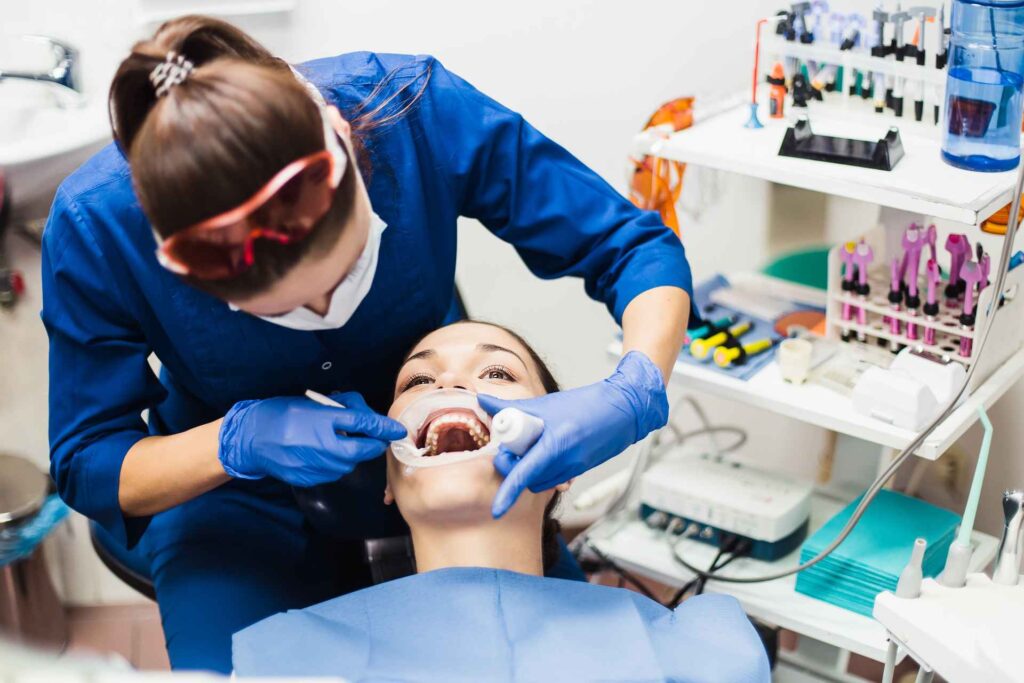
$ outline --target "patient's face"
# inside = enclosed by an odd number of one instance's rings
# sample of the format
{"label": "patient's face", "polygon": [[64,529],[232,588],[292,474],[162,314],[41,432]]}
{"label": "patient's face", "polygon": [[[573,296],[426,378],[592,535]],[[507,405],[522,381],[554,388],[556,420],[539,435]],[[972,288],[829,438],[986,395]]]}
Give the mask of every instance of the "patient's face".
{"label": "patient's face", "polygon": [[[398,376],[393,403],[387,415],[396,419],[411,403],[429,392],[458,388],[508,399],[531,398],[545,393],[538,370],[526,348],[503,329],[480,323],[461,323],[442,328],[425,337],[413,350]],[[492,458],[482,457],[459,463],[429,468],[406,468],[388,452],[388,500],[394,498],[407,522],[414,527],[419,521],[438,522],[469,522],[489,520],[492,501],[503,478],[493,468]],[[553,492],[534,494],[526,491],[510,513],[509,517],[540,518]]]}

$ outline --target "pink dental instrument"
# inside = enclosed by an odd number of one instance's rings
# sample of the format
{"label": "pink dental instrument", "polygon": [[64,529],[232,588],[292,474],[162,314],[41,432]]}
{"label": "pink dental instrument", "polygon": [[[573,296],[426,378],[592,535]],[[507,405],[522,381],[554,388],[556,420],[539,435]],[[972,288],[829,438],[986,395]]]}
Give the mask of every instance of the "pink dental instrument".
{"label": "pink dental instrument", "polygon": [[933,258],[928,261],[926,265],[927,291],[923,310],[926,320],[929,324],[924,329],[924,342],[929,345],[934,345],[936,336],[935,324],[939,313],[938,294],[938,285],[941,281],[941,274],[936,260]]}
{"label": "pink dental instrument", "polygon": [[945,289],[945,294],[947,306],[954,308],[958,305],[962,292],[961,268],[965,257],[972,250],[965,234],[950,234],[947,239],[945,245],[946,251],[950,253],[950,270],[948,283]]}
{"label": "pink dental instrument", "polygon": [[984,252],[979,242],[977,246],[979,268],[981,269],[982,279],[979,285],[978,294],[979,299],[982,291],[990,284],[989,277],[991,269],[991,259],[989,254]]}
{"label": "pink dental instrument", "polygon": [[[904,280],[907,289],[905,307],[908,315],[917,316],[921,303],[918,288],[919,269],[921,253],[925,245],[925,236],[920,226],[913,224],[905,232],[902,239],[902,246],[904,250],[905,260]],[[915,341],[918,337],[918,325],[914,323],[907,323],[907,338]]]}
{"label": "pink dental instrument", "polygon": [[[873,251],[871,246],[862,240],[856,246],[852,259],[858,270],[858,282],[856,290],[860,300],[866,303],[870,290],[868,282],[868,267],[873,259]],[[867,326],[867,310],[862,306],[857,309],[857,321],[860,326]],[[860,341],[866,341],[866,332],[862,330],[857,333]]]}
{"label": "pink dental instrument", "polygon": [[[966,261],[961,265],[960,274],[965,284],[963,311],[960,317],[961,328],[968,331],[974,329],[976,319],[975,304],[975,288],[983,279],[982,269],[975,261]],[[972,352],[972,339],[967,337],[961,337],[959,351],[961,357],[969,357]]]}
{"label": "pink dental instrument", "polygon": [[930,252],[930,259],[937,262],[937,227],[932,223],[927,229],[925,235],[925,241],[929,248]]}

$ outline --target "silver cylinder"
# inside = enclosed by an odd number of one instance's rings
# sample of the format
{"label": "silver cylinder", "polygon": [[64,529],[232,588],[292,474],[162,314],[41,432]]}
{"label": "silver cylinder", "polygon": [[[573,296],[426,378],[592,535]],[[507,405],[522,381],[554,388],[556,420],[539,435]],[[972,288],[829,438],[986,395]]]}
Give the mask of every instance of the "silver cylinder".
{"label": "silver cylinder", "polygon": [[993,582],[1005,585],[1016,585],[1019,577],[1024,536],[1024,490],[1008,490],[1003,495],[1004,527],[996,558],[992,576]]}

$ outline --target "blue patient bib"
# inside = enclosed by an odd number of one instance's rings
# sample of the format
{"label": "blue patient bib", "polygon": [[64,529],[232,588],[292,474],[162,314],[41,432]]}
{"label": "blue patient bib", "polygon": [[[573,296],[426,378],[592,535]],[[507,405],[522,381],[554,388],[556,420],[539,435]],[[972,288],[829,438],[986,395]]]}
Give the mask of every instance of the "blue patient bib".
{"label": "blue patient bib", "polygon": [[233,636],[233,664],[239,676],[339,676],[352,681],[673,681],[692,683],[757,683],[771,680],[767,659],[757,634],[734,598],[714,595],[698,596],[672,611],[636,593],[615,588],[489,569],[451,568],[420,574],[381,584],[307,608],[270,617]]}

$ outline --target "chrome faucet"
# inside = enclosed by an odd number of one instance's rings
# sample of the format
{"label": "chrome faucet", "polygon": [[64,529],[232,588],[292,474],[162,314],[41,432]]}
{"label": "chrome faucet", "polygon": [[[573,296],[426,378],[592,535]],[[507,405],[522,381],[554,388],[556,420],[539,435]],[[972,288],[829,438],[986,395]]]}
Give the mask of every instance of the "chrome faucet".
{"label": "chrome faucet", "polygon": [[38,35],[28,35],[25,39],[44,43],[50,48],[54,57],[54,65],[47,71],[37,72],[15,71],[5,70],[0,66],[0,83],[6,80],[11,79],[34,81],[51,85],[66,95],[70,95],[77,101],[83,93],[79,72],[79,54],[77,50],[66,43],[50,37]]}

